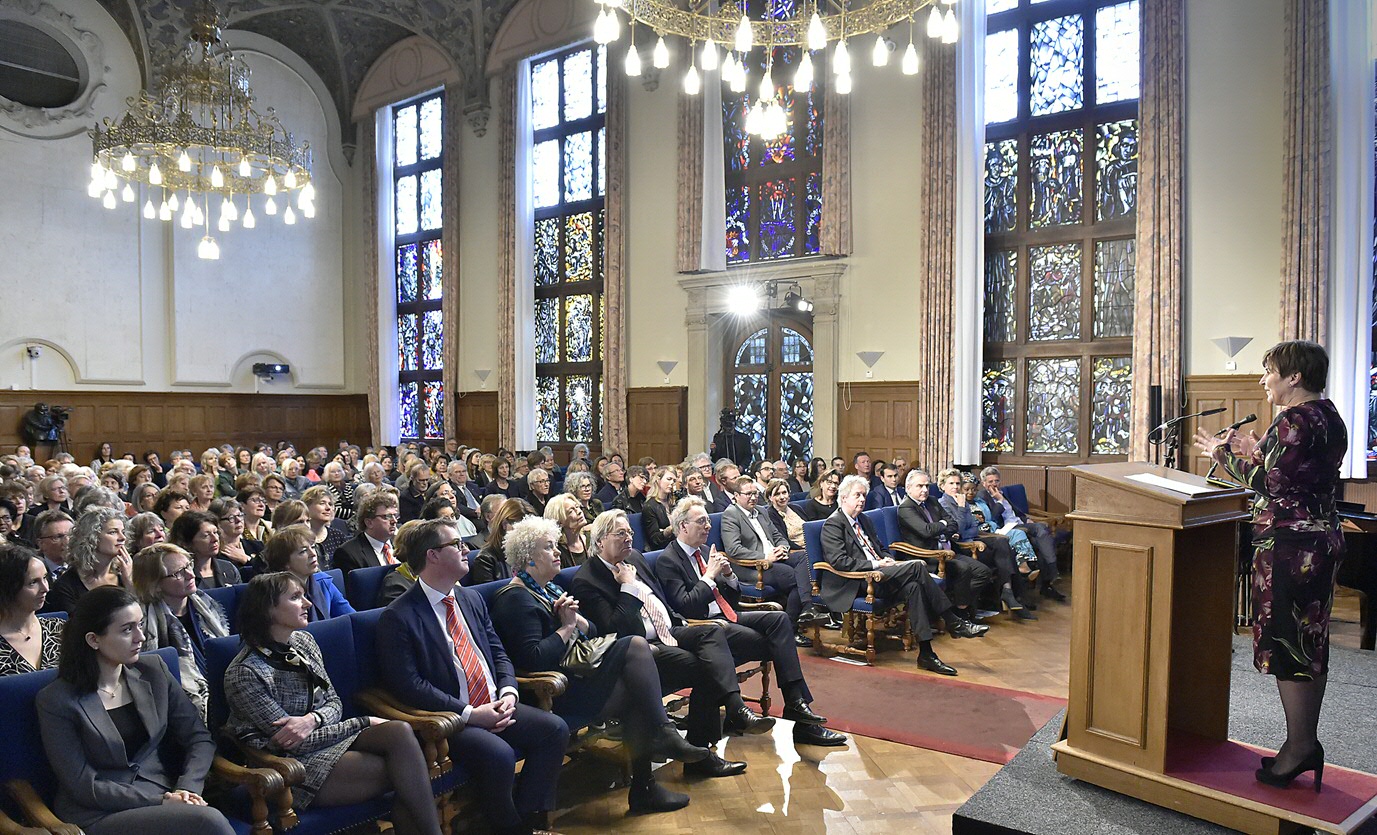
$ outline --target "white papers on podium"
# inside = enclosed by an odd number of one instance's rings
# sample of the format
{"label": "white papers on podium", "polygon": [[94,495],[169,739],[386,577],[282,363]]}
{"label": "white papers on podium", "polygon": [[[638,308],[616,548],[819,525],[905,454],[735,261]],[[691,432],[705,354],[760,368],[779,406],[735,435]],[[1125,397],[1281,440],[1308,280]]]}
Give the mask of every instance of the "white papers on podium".
{"label": "white papers on podium", "polygon": [[1175,492],[1193,496],[1217,491],[1218,488],[1207,486],[1199,486],[1166,478],[1150,473],[1140,473],[1126,476],[1127,478],[1141,483]]}

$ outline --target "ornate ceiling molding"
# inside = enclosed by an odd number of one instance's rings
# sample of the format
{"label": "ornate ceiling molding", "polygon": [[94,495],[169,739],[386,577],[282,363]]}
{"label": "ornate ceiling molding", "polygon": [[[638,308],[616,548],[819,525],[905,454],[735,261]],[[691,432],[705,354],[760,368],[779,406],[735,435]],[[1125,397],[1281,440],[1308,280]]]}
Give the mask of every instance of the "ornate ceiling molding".
{"label": "ornate ceiling molding", "polygon": [[67,49],[76,62],[80,75],[78,97],[71,103],[63,107],[44,108],[25,105],[0,96],[0,126],[23,136],[37,138],[62,138],[84,132],[98,119],[95,110],[96,101],[107,87],[106,78],[109,68],[105,62],[105,47],[99,35],[95,33],[96,23],[89,21],[78,22],[74,16],[43,0],[0,0],[0,19],[16,20],[38,29],[54,38]]}
{"label": "ornate ceiling molding", "polygon": [[352,120],[357,121],[370,117],[377,108],[401,101],[437,88],[461,83],[462,75],[449,56],[427,37],[413,36],[392,45],[370,67],[358,87],[352,107]]}

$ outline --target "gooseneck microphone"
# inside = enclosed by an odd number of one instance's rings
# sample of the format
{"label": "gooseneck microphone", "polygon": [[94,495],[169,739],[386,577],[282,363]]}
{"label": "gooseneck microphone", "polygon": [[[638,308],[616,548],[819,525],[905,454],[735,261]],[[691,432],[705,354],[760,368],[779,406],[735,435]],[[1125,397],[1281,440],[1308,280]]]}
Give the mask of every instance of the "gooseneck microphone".
{"label": "gooseneck microphone", "polygon": [[1233,423],[1216,433],[1216,437],[1222,437],[1227,434],[1230,430],[1236,430],[1245,425],[1255,422],[1258,416],[1251,413],[1243,418]]}
{"label": "gooseneck microphone", "polygon": [[1160,443],[1160,440],[1152,441],[1153,438],[1160,438],[1163,431],[1169,429],[1190,418],[1195,417],[1203,417],[1215,415],[1228,411],[1223,407],[1218,407],[1197,413],[1184,415],[1168,420],[1152,430],[1149,434],[1149,438],[1150,442]]}

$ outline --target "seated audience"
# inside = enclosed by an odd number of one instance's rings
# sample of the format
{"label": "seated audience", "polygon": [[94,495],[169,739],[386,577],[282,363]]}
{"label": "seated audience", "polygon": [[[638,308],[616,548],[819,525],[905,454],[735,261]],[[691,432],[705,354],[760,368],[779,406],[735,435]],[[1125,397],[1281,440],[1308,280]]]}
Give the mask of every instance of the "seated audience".
{"label": "seated audience", "polygon": [[650,481],[645,500],[640,510],[641,516],[640,520],[646,552],[662,550],[673,538],[673,533],[669,518],[669,510],[674,504],[674,498],[679,486],[679,471],[670,465],[658,469]]}
{"label": "seated audience", "polygon": [[260,484],[264,492],[264,496],[267,507],[266,512],[269,519],[283,501],[287,500],[287,487],[284,478],[275,472],[271,472],[263,477]]}
{"label": "seated audience", "polygon": [[202,512],[208,512],[210,504],[215,498],[216,481],[213,476],[202,473],[193,477],[189,481],[189,493],[191,497],[190,509]]}
{"label": "seated audience", "polygon": [[809,499],[805,501],[802,509],[799,514],[805,522],[823,520],[828,518],[837,510],[837,493],[841,480],[840,472],[836,470],[830,470],[823,473],[811,489]]}
{"label": "seated audience", "polygon": [[217,498],[232,498],[237,494],[236,479],[238,475],[238,464],[234,454],[230,452],[223,452],[218,455],[218,469],[215,487]]}
{"label": "seated audience", "polygon": [[595,491],[595,482],[592,474],[588,472],[572,472],[567,475],[564,484],[564,491],[574,497],[579,503],[590,525],[603,510],[604,504],[593,495]]}
{"label": "seated audience", "polygon": [[424,520],[414,520],[399,527],[393,539],[395,550],[395,556],[398,561],[397,567],[385,576],[376,601],[377,607],[386,607],[415,583],[416,575],[410,567],[408,556],[409,543]]}
{"label": "seated audience", "polygon": [[591,543],[588,533],[587,519],[579,502],[568,493],[562,493],[551,498],[544,511],[544,518],[554,522],[559,528],[559,536],[556,544],[559,551],[562,564],[566,567],[582,565],[591,551]]}
{"label": "seated audience", "polygon": [[181,684],[204,721],[209,702],[209,687],[206,677],[204,650],[207,640],[229,635],[228,617],[220,604],[198,589],[190,554],[172,543],[160,543],[137,552],[134,558],[134,590],[144,609],[142,628],[144,637],[143,650],[149,651],[171,646],[178,651]]}
{"label": "seated audience", "polygon": [[33,550],[7,543],[0,546],[0,676],[27,673],[56,666],[59,661],[64,622],[61,618],[37,617],[37,612],[43,609],[49,589],[48,572],[44,563]]}
{"label": "seated audience", "polygon": [[347,522],[353,518],[356,510],[353,483],[346,478],[344,465],[337,461],[332,461],[324,465],[321,485],[330,491],[335,501],[335,515],[337,519]]}
{"label": "seated audience", "polygon": [[305,780],[292,788],[294,808],[299,811],[313,805],[325,807],[358,803],[389,791],[393,792],[392,823],[399,835],[440,832],[438,814],[432,798],[427,764],[414,734],[407,723],[368,716],[343,719],[344,707],[328,676],[319,646],[304,628],[309,621],[310,601],[296,576],[285,572],[257,576],[250,582],[238,607],[243,646],[225,672],[225,698],[230,712],[227,730],[249,746],[298,760],[305,772]]}
{"label": "seated audience", "polygon": [[898,485],[898,471],[893,465],[881,462],[876,468],[879,483],[873,486],[867,498],[867,510],[893,506],[897,507],[905,498],[904,488]]}
{"label": "seated audience", "polygon": [[763,460],[755,464],[751,474],[753,479],[759,487],[763,495],[764,490],[768,485],[769,481],[773,480],[774,476],[774,463],[768,460]]}
{"label": "seated audience", "polygon": [[1040,572],[1039,584],[1042,596],[1060,602],[1066,602],[1066,596],[1053,585],[1058,575],[1055,545],[1051,532],[1047,525],[1029,520],[1026,515],[1018,511],[1001,491],[1001,476],[997,467],[989,466],[980,471],[982,489],[976,496],[987,505],[998,518],[987,519],[997,529],[1009,528],[1023,531],[1032,544],[1037,555]]}
{"label": "seated audience", "polygon": [[612,501],[612,506],[630,513],[642,513],[649,481],[649,475],[645,467],[638,465],[634,465],[627,469],[624,486],[617,492]]}
{"label": "seated audience", "polygon": [[492,478],[484,489],[485,495],[501,494],[510,498],[517,497],[511,474],[511,462],[504,458],[498,458],[492,463]]}
{"label": "seated audience", "polygon": [[135,597],[124,588],[96,588],[75,607],[65,629],[57,679],[39,692],[36,704],[44,748],[58,784],[52,811],[62,820],[92,835],[124,835],[131,832],[159,835],[230,835],[234,831],[220,811],[208,806],[200,794],[215,755],[215,742],[189,699],[159,656],[141,657],[143,612]]}
{"label": "seated audience", "polygon": [[358,506],[355,524],[358,534],[339,547],[334,556],[334,566],[346,573],[357,568],[397,564],[398,560],[393,550],[393,539],[397,531],[399,520],[399,511],[397,498],[393,493],[378,493],[369,496]]}
{"label": "seated audience", "polygon": [[792,462],[788,475],[785,479],[788,494],[804,493],[810,489],[812,483],[809,476],[809,463],[807,459],[802,457],[795,457]]}
{"label": "seated audience", "polygon": [[[692,763],[708,758],[710,751],[687,744],[665,713],[658,674],[650,647],[643,636],[607,636],[600,639],[600,631],[578,612],[579,602],[553,582],[562,565],[555,545],[559,527],[549,519],[530,517],[514,525],[504,541],[504,549],[518,569],[511,583],[499,590],[492,603],[493,623],[517,671],[560,671],[569,677],[569,690],[555,702],[556,712],[621,720],[632,763],[632,782],[628,797],[631,813],[671,811],[688,805],[688,796],[661,788],[654,780],[651,763],[658,755]],[[570,667],[565,662],[574,647],[601,654],[594,663],[582,655],[578,666]]]}
{"label": "seated audience", "polygon": [[164,525],[170,527],[180,515],[188,511],[191,506],[191,497],[186,493],[168,486],[160,491],[154,503],[153,511],[163,519]]}
{"label": "seated audience", "polygon": [[69,515],[73,515],[73,507],[70,497],[68,480],[60,475],[49,475],[41,480],[37,487],[37,493],[38,501],[28,510],[28,514],[36,516],[46,510],[61,510]]}
{"label": "seated audience", "polygon": [[167,532],[161,517],[154,513],[144,512],[128,519],[125,523],[125,531],[128,551],[134,554],[153,544],[164,542],[167,538]]}
{"label": "seated audience", "polygon": [[611,507],[617,496],[626,485],[627,473],[622,463],[608,459],[605,463],[602,470],[603,482],[595,498],[605,507]]}
{"label": "seated audience", "polygon": [[259,484],[250,484],[241,488],[235,497],[244,514],[244,531],[243,535],[245,539],[263,543],[272,532],[271,524],[265,517],[270,515],[264,489]]}
{"label": "seated audience", "polygon": [[191,510],[178,517],[171,527],[169,542],[189,552],[193,561],[193,568],[198,587],[202,589],[230,586],[241,582],[241,575],[238,569],[231,561],[220,556],[219,520],[208,513]]}
{"label": "seated audience", "polygon": [[278,529],[267,542],[263,556],[264,567],[270,572],[289,572],[298,579],[310,603],[308,620],[312,622],[352,613],[354,609],[335,585],[332,577],[319,569],[319,560],[312,533],[306,526],[296,525]]}
{"label": "seated audience", "polygon": [[[977,539],[987,547],[978,557],[994,571],[1001,588],[1001,603],[1008,605],[1016,620],[1037,620],[1032,611],[1038,607],[1031,599],[1031,591],[1035,590],[1039,574],[1035,555],[1025,535],[1017,529],[1010,529],[1007,535],[996,533],[985,520],[990,512],[989,507],[978,499],[976,485],[967,474],[959,474],[960,488],[966,498],[966,508],[962,508],[943,493],[942,502],[960,529],[959,539],[966,541]],[[1026,557],[1018,547],[1026,549]],[[944,480],[941,485],[946,488],[948,484]]]}
{"label": "seated audience", "polygon": [[7,544],[23,545],[27,547],[32,547],[32,543],[27,542],[15,532],[15,521],[20,515],[16,505],[8,499],[0,498],[0,544]]}
{"label": "seated audience", "polygon": [[[946,595],[936,583],[923,560],[896,561],[879,547],[872,521],[862,513],[869,485],[864,475],[846,476],[838,492],[838,510],[827,518],[821,532],[823,557],[834,567],[844,572],[877,571],[886,577],[875,589],[883,597],[906,601],[909,621],[921,647],[917,661],[919,668],[945,675],[956,675],[955,669],[941,661],[932,647],[932,619],[940,616],[946,624],[948,633],[957,638],[983,637],[989,627],[972,623],[959,615]],[[861,580],[843,578],[825,571],[820,573],[821,595],[831,610],[841,613],[850,610],[857,596],[865,591]]]}
{"label": "seated audience", "polygon": [[519,499],[507,499],[500,506],[490,522],[488,534],[484,546],[478,554],[470,560],[471,566],[465,578],[465,585],[476,585],[497,580],[510,579],[513,575],[511,565],[506,556],[503,545],[506,536],[514,525],[527,516],[526,505]]}
{"label": "seated audience", "polygon": [[220,498],[212,502],[210,513],[217,518],[219,525],[219,556],[230,561],[238,568],[242,568],[261,554],[263,547],[261,542],[244,538],[245,523],[244,512],[237,500],[230,498]]}
{"label": "seated audience", "polygon": [[479,511],[481,499],[471,488],[469,472],[468,468],[456,461],[447,471],[447,479],[455,493],[455,505],[457,514],[469,520],[480,533],[484,528],[480,523]]}
{"label": "seated audience", "polygon": [[133,511],[137,513],[153,511],[159,494],[159,488],[151,482],[145,482],[132,488],[129,503]]}
{"label": "seated audience", "polygon": [[46,600],[44,611],[71,613],[77,602],[91,590],[105,585],[116,585],[126,590],[132,589],[131,574],[132,566],[130,556],[125,546],[124,517],[122,513],[108,508],[94,508],[78,520],[71,532],[70,551],[70,569],[61,573],[52,584]]}
{"label": "seated audience", "polygon": [[778,532],[782,534],[792,550],[804,550],[806,546],[803,537],[803,519],[792,507],[789,501],[791,493],[787,482],[775,478],[766,489],[768,506],[766,514]]}
{"label": "seated audience", "polygon": [[[526,488],[521,497],[525,499],[532,507],[538,516],[543,516],[545,508],[550,498],[551,484],[551,474],[542,467],[534,467],[525,478],[525,484]],[[539,453],[531,453],[535,455]]]}
{"label": "seated audience", "polygon": [[[952,551],[945,568],[946,592],[965,618],[974,620],[978,604],[995,585],[995,574],[987,565],[954,547],[954,541],[974,541],[973,530],[969,539],[962,535],[962,518],[970,516],[963,503],[951,504],[949,495],[943,495],[940,501],[932,495],[928,475],[921,468],[910,472],[908,487],[912,492],[901,503],[896,511],[901,540],[920,548]],[[955,471],[944,471],[941,483],[945,493],[947,473]],[[885,465],[885,473],[893,472],[891,465]],[[960,475],[956,473],[956,483],[960,484]]]}
{"label": "seated audience", "polygon": [[[714,547],[706,551],[710,522],[702,499],[687,497],[678,502],[670,516],[675,536],[656,563],[655,571],[671,607],[685,618],[716,621],[724,631],[735,662],[771,660],[785,702],[782,718],[794,722],[793,737],[797,744],[833,746],[845,744],[846,737],[823,727],[827,720],[810,709],[812,699],[798,658],[794,617],[781,611],[741,611],[740,583],[729,560]],[[738,727],[749,732],[759,732],[762,726],[742,716],[729,717],[728,729]],[[739,481],[737,497],[759,486],[747,478]]]}
{"label": "seated audience", "polygon": [[[489,825],[498,833],[524,833],[547,828],[548,813],[556,807],[556,787],[570,730],[560,717],[519,703],[514,670],[478,592],[458,586],[469,568],[456,527],[438,520],[421,524],[406,544],[407,562],[418,581],[385,608],[377,624],[378,665],[383,686],[405,705],[423,710],[455,712],[463,725],[449,740],[451,758],[470,769],[477,787],[474,795]],[[516,774],[516,761],[525,759],[520,775]]]}
{"label": "seated audience", "polygon": [[[302,472],[301,464],[295,457],[287,457],[281,462],[280,477],[285,487],[284,499],[300,499],[306,490],[312,486],[312,482]],[[267,481],[266,475],[263,481]]]}
{"label": "seated audience", "polygon": [[353,536],[348,524],[335,518],[335,501],[333,493],[324,485],[314,485],[302,493],[302,501],[306,508],[306,521],[313,534],[322,570],[327,570],[333,566],[333,559],[335,551]]}
{"label": "seated audience", "polygon": [[274,509],[271,519],[271,524],[274,532],[295,525],[308,526],[307,511],[306,505],[299,500],[292,499],[283,501]]}

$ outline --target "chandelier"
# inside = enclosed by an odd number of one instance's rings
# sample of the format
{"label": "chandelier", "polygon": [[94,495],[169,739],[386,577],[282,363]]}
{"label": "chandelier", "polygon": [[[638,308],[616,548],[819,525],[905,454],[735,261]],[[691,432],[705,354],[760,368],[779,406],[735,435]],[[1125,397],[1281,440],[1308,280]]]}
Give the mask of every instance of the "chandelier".
{"label": "chandelier", "polygon": [[[786,115],[773,77],[774,47],[804,47],[791,83],[795,90],[811,90],[814,74],[812,53],[830,53],[836,93],[848,94],[852,86],[849,41],[873,34],[872,64],[885,67],[895,46],[883,33],[907,19],[910,37],[899,64],[905,75],[917,74],[920,63],[914,41],[914,23],[924,7],[931,7],[926,20],[926,34],[949,44],[958,39],[959,25],[953,8],[954,0],[903,0],[765,0],[765,12],[758,20],[747,16],[747,0],[718,7],[712,0],[688,0],[685,6],[670,0],[593,0],[601,7],[594,24],[594,39],[600,44],[612,43],[621,36],[621,15],[626,15],[631,40],[623,65],[628,76],[640,76],[643,65],[635,40],[637,22],[658,36],[651,55],[654,68],[668,68],[670,59],[666,36],[676,36],[688,41],[690,65],[683,79],[683,90],[693,96],[701,90],[701,71],[721,70],[721,79],[736,93],[746,92],[748,57],[754,45],[766,46],[766,61],[757,100],[746,116],[746,130],[768,141],[786,131]],[[725,56],[719,55],[719,43],[725,50]]]}
{"label": "chandelier", "polygon": [[217,231],[228,232],[234,222],[249,230],[256,227],[253,197],[262,194],[261,211],[268,216],[278,216],[280,199],[284,205],[280,220],[289,226],[296,223],[296,210],[309,219],[315,214],[309,142],[298,143],[281,125],[272,107],[261,115],[254,107],[247,64],[222,43],[219,17],[208,7],[194,23],[190,42],[163,71],[160,90],[153,94],[145,90],[127,101],[129,109],[117,123],[108,119],[90,131],[94,150],[88,194],[113,210],[120,202],[135,203],[139,186],[145,186],[144,218],[171,222],[179,213],[181,227],[205,230],[196,253],[205,260],[219,259],[219,246],[211,235],[210,213],[218,207]]}

